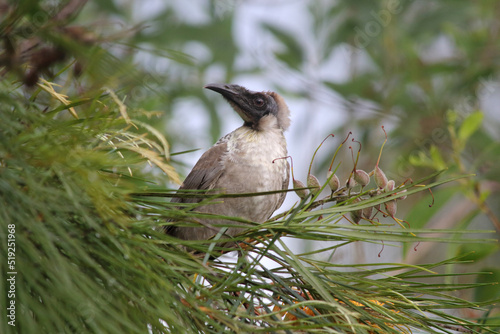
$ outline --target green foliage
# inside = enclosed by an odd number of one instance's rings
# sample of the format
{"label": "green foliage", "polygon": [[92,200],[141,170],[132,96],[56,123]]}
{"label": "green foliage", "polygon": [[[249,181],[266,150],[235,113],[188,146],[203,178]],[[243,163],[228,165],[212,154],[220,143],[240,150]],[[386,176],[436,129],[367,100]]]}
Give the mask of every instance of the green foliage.
{"label": "green foliage", "polygon": [[[498,283],[500,280],[500,270],[496,267],[492,267],[488,268],[485,268],[483,272],[479,274],[476,281],[480,284],[486,284],[475,288],[475,300],[480,301],[490,300],[493,298],[498,298],[500,295],[500,286]],[[497,316],[490,316],[487,313],[484,318],[480,321],[492,328],[500,328],[500,318]]]}
{"label": "green foliage", "polygon": [[[0,55],[0,253],[9,255],[8,234],[15,235],[15,263],[2,260],[2,275],[15,276],[16,327],[10,326],[4,313],[12,300],[7,279],[0,282],[1,333],[130,333],[321,332],[344,333],[397,333],[421,330],[432,334],[466,329],[473,333],[496,332],[493,303],[498,298],[498,268],[490,267],[480,273],[454,274],[454,270],[473,260],[486,259],[498,249],[484,229],[471,226],[477,210],[456,222],[461,228],[434,228],[425,224],[452,202],[454,193],[465,193],[486,213],[489,192],[477,190],[482,179],[461,176],[493,163],[499,144],[480,130],[485,119],[480,111],[463,118],[453,116],[453,101],[465,91],[475,96],[476,81],[496,71],[494,62],[478,62],[475,67],[461,61],[424,64],[418,54],[417,45],[431,45],[435,29],[443,28],[455,38],[465,60],[475,56],[486,40],[495,48],[495,39],[480,24],[472,33],[442,20],[443,16],[472,24],[479,13],[492,20],[494,2],[459,2],[466,7],[438,5],[432,13],[414,2],[402,1],[388,26],[363,49],[375,67],[343,83],[323,82],[349,101],[360,98],[375,102],[384,116],[397,107],[406,123],[396,127],[392,134],[402,145],[397,152],[413,152],[412,135],[423,136],[434,112],[451,150],[439,140],[429,147],[429,155],[418,155],[428,177],[405,185],[406,195],[424,194],[427,189],[435,189],[436,205],[428,210],[429,197],[417,204],[408,217],[410,229],[403,220],[366,220],[348,226],[343,218],[354,212],[393,200],[397,190],[376,195],[376,189],[355,189],[346,197],[304,198],[284,213],[258,226],[248,221],[248,230],[234,239],[241,255],[232,261],[218,258],[222,249],[213,242],[180,241],[158,232],[158,225],[197,223],[193,206],[175,207],[165,199],[174,195],[170,185],[180,180],[171,164],[170,146],[180,139],[172,132],[164,138],[158,115],[168,122],[176,98],[189,97],[201,101],[210,115],[212,138],[220,136],[220,123],[214,103],[199,92],[213,63],[222,67],[228,82],[239,72],[234,64],[238,50],[232,34],[233,13],[216,18],[212,15],[202,24],[181,22],[169,7],[147,22],[153,29],[131,29],[129,38],[116,41],[117,37],[99,36],[89,24],[76,30],[70,23],[79,11],[59,20],[52,15],[78,0],[58,3],[23,1],[1,16],[0,33],[4,47]],[[357,43],[352,33],[372,19],[371,11],[381,9],[379,2],[363,0],[328,4],[318,1],[310,2],[316,36],[323,36],[320,60],[326,60],[339,43]],[[344,246],[363,242],[395,247],[423,242],[450,243],[449,260],[431,260],[426,264],[335,264],[328,260]],[[308,55],[302,43],[286,30],[270,25],[265,26],[284,46],[276,57],[293,71],[304,71]],[[168,60],[172,66],[166,74],[144,70],[131,55],[140,50]],[[89,3],[81,16],[115,15],[125,20],[130,13],[111,1]],[[213,58],[202,61],[181,52],[192,41],[207,46]],[[314,242],[314,250],[297,254],[283,238]],[[477,320],[463,315],[460,310],[479,312],[487,307],[492,311]],[[415,85],[426,93],[425,103],[410,93]],[[488,170],[479,176],[496,181],[495,170]],[[474,290],[474,300],[454,293]],[[469,164],[468,153],[477,158],[477,165]],[[402,26],[402,17],[418,14]],[[436,78],[443,78],[443,86],[431,84]],[[448,166],[452,173],[434,172]],[[334,30],[330,24],[332,18],[339,20]],[[485,147],[479,155],[474,148]]]}
{"label": "green foliage", "polygon": [[[452,284],[436,289],[434,285],[414,281],[427,276],[438,277],[432,268],[457,261],[420,266],[386,265],[377,269],[349,265],[339,266],[316,258],[324,253],[331,254],[338,248],[354,242],[396,242],[425,240],[413,234],[431,232],[423,230],[406,230],[390,226],[340,225],[344,213],[387,201],[387,197],[380,196],[355,205],[341,203],[321,210],[309,211],[314,205],[308,197],[280,218],[251,228],[235,240],[241,242],[243,256],[234,263],[199,258],[182,250],[180,244],[208,252],[206,242],[181,241],[155,232],[154,227],[171,218],[194,219],[197,213],[172,208],[169,203],[151,195],[161,196],[162,191],[141,176],[145,161],[154,162],[174,179],[175,175],[168,165],[160,163],[169,153],[163,151],[166,142],[132,118],[138,111],[128,110],[109,92],[82,103],[75,109],[76,118],[60,106],[45,112],[37,99],[48,101],[60,95],[40,93],[27,104],[16,88],[10,89],[5,84],[3,90],[7,94],[2,105],[2,180],[2,226],[15,225],[17,332],[110,332],[123,331],[131,333],[158,332],[206,332],[292,330],[374,333],[403,332],[410,328],[422,328],[431,334],[446,325],[480,328],[477,324],[443,313],[443,309],[480,306],[446,295],[445,290],[470,288],[475,285]],[[284,235],[302,240],[337,241],[336,245],[322,248],[307,254],[294,254],[280,238]],[[425,187],[408,186],[408,195],[440,184],[435,182]],[[4,322],[1,329],[7,333],[13,329]],[[268,267],[258,264],[266,260],[276,264]],[[446,237],[426,240],[446,241]],[[4,251],[6,238],[1,238]],[[146,190],[148,197],[139,196]]]}
{"label": "green foliage", "polygon": [[[159,271],[166,275],[169,267],[155,268],[154,262],[147,262],[159,249],[140,234],[150,230],[143,227],[137,229],[132,225],[137,220],[130,216],[130,204],[127,200],[127,194],[144,182],[129,175],[130,170],[138,177],[147,155],[150,161],[164,153],[159,140],[120,115],[117,104],[107,95],[88,100],[78,110],[78,120],[70,116],[67,110],[59,111],[44,110],[44,103],[30,102],[4,81],[2,87],[1,157],[2,254],[6,254],[6,226],[15,226],[15,264],[12,269],[2,264],[2,273],[16,271],[16,294],[17,316],[16,327],[10,328],[2,318],[2,332],[68,332],[78,331],[111,332],[118,330],[129,332],[142,332],[144,317],[151,305],[166,307],[159,297],[149,298],[150,288],[164,289],[165,281],[155,274]],[[165,163],[157,164],[175,180],[176,173]],[[2,310],[6,309],[5,285],[2,285]],[[111,322],[109,318],[121,318],[120,324]],[[131,277],[136,283],[137,287],[129,286]],[[157,318],[146,317],[153,323]]]}
{"label": "green foliage", "polygon": [[[311,57],[304,59],[302,64],[287,65],[286,70],[310,83],[298,88],[303,96],[311,96],[310,87],[317,91],[341,95],[350,120],[343,125],[335,125],[331,132],[352,131],[356,125],[364,141],[364,150],[376,159],[376,134],[380,125],[391,124],[390,138],[383,160],[392,167],[397,181],[420,177],[445,168],[455,174],[476,174],[475,178],[461,180],[458,185],[441,187],[433,190],[436,200],[433,208],[429,208],[430,196],[413,198],[407,218],[413,226],[433,228],[439,226],[470,228],[489,226],[495,229],[494,238],[499,239],[500,223],[498,206],[500,174],[498,173],[499,155],[498,119],[491,100],[498,97],[498,87],[500,48],[496,19],[500,11],[499,2],[489,1],[474,3],[466,0],[433,2],[360,0],[335,2],[309,1],[311,27],[302,27],[310,38],[307,43]],[[498,248],[479,247],[475,245],[477,262],[449,268],[449,273],[456,271],[482,271],[482,267],[498,266],[499,255]],[[329,65],[333,55],[341,55],[348,70],[341,80],[323,71],[335,71]],[[422,260],[423,255],[410,256],[411,245],[403,245],[403,255],[410,261]],[[465,254],[454,245],[448,245],[445,255]],[[428,246],[427,261],[433,261],[440,256]],[[325,157],[322,165],[326,166],[330,158]]]}
{"label": "green foliage", "polygon": [[282,45],[283,51],[276,52],[275,55],[278,59],[285,62],[289,67],[299,70],[305,59],[303,48],[298,40],[291,33],[269,24],[264,24],[265,29],[269,30],[279,41]]}

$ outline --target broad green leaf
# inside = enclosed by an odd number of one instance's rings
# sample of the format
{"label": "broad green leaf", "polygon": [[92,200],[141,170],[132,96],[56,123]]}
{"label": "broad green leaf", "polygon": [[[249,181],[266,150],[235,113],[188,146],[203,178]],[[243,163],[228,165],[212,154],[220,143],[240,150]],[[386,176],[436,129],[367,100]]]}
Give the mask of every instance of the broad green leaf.
{"label": "broad green leaf", "polygon": [[484,118],[484,113],[480,111],[475,111],[466,117],[459,129],[458,134],[458,139],[463,143],[465,143],[473,133],[477,131],[480,127]]}
{"label": "broad green leaf", "polygon": [[433,144],[430,148],[430,156],[433,162],[433,167],[437,170],[442,170],[447,168],[448,167],[443,158],[441,152],[440,152],[438,147],[434,145]]}
{"label": "broad green leaf", "polygon": [[299,69],[301,66],[305,58],[303,47],[298,39],[289,32],[285,30],[274,25],[268,24],[262,25],[268,30],[282,43],[285,48],[285,51],[280,51],[276,52],[276,56],[281,60],[288,64],[291,68]]}

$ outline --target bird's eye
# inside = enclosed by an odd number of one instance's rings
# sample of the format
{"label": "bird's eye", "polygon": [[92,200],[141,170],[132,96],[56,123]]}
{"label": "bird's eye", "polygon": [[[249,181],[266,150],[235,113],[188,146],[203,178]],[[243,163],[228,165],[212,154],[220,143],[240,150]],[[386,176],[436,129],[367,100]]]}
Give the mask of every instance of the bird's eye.
{"label": "bird's eye", "polygon": [[256,97],[253,101],[255,106],[259,108],[263,107],[265,103],[265,100],[261,97]]}

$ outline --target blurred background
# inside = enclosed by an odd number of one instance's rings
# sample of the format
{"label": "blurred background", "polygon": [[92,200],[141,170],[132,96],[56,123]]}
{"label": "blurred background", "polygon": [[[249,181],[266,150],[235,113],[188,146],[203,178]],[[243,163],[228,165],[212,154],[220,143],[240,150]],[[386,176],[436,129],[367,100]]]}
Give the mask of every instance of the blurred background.
{"label": "blurred background", "polygon": [[[173,152],[189,152],[173,156],[173,162],[183,179],[202,153],[220,137],[241,125],[241,119],[219,95],[202,88],[209,83],[235,83],[251,89],[276,91],[284,97],[292,113],[292,125],[286,135],[290,154],[293,158],[295,178],[304,182],[314,151],[327,135],[334,134],[319,150],[311,170],[323,183],[334,152],[349,132],[363,145],[357,167],[368,172],[374,169],[385,136],[381,126],[385,127],[388,137],[380,163],[387,176],[400,184],[411,178],[414,182],[437,171],[447,169],[446,176],[475,174],[433,190],[434,201],[429,193],[412,196],[399,203],[398,216],[417,228],[441,229],[457,227],[471,229],[471,234],[464,237],[474,237],[474,230],[492,230],[491,237],[497,239],[500,235],[500,20],[500,2],[493,0],[472,1],[468,0],[415,1],[405,0],[235,0],[169,0],[104,0],[85,3],[73,23],[86,29],[72,32],[81,45],[98,43],[114,56],[82,67],[97,80],[112,88],[120,87],[119,95],[130,106],[150,111],[151,116],[143,119],[167,137]],[[414,264],[431,262],[462,255],[475,263],[448,266],[446,270],[460,273],[486,271],[492,273],[478,275],[475,279],[481,282],[498,282],[500,278],[500,259],[499,244],[441,244],[428,242],[417,245],[399,245],[382,249],[382,245],[355,245],[333,255],[332,261],[351,263],[384,263],[401,261]],[[342,162],[337,173],[343,183],[353,168],[350,146],[357,152],[359,145],[349,140],[340,151],[336,162]],[[37,28],[44,26],[56,1],[35,2],[45,11],[33,10],[31,25]],[[500,289],[497,285],[479,288],[469,292],[478,301],[500,296]],[[106,75],[118,60],[129,65],[117,76]],[[289,209],[299,198],[291,192],[281,210]],[[90,50],[75,50],[75,56],[81,63]],[[314,249],[315,244],[293,244],[296,250]],[[0,10],[7,11],[10,6],[0,0]]]}
{"label": "blurred background", "polygon": [[[311,1],[256,0],[240,1],[121,1],[89,2],[78,17],[78,22],[93,24],[95,31],[105,36],[118,36],[139,47],[129,49],[125,41],[114,53],[129,56],[135,65],[144,71],[144,85],[125,92],[128,102],[149,110],[161,111],[161,116],[151,121],[157,129],[166,135],[175,153],[199,148],[200,150],[175,157],[179,172],[185,176],[203,152],[220,137],[241,125],[241,120],[219,95],[203,89],[204,84],[215,82],[237,83],[253,90],[274,90],[284,96],[292,112],[292,125],[287,134],[289,151],[294,160],[295,177],[304,182],[314,150],[329,133],[336,134],[320,148],[312,167],[313,172],[323,183],[334,151],[349,132],[363,144],[358,167],[370,172],[375,165],[384,138],[383,125],[390,135],[379,166],[398,184],[410,178],[415,181],[435,171],[448,168],[448,175],[473,174],[477,176],[434,190],[435,204],[430,209],[431,195],[414,196],[399,204],[399,215],[415,227],[444,228],[467,225],[471,228],[496,230],[498,238],[500,204],[498,195],[500,174],[500,84],[498,80],[500,57],[499,21],[500,5],[497,1],[405,1],[401,0]],[[383,261],[402,260],[416,263],[425,259],[458,255],[457,246],[419,245],[416,252],[405,248],[385,251],[379,259],[377,251],[360,250],[337,256],[339,261]],[[358,147],[349,140],[340,152],[341,165],[337,174],[344,183],[353,167],[349,146]],[[476,256],[490,258],[492,266],[500,261],[496,254],[499,245],[477,245]],[[281,210],[289,208],[298,198],[291,193]]]}
{"label": "blurred background", "polygon": [[[415,181],[436,171],[448,168],[447,175],[472,174],[477,176],[434,189],[435,205],[430,209],[431,194],[410,197],[399,203],[398,217],[407,220],[412,227],[442,228],[461,227],[496,230],[491,236],[498,239],[500,231],[500,81],[500,3],[496,1],[407,1],[401,0],[309,1],[259,0],[235,1],[129,1],[89,2],[78,17],[81,22],[93,22],[103,35],[126,35],[138,49],[129,50],[126,43],[116,53],[129,54],[135,64],[146,71],[145,85],[126,93],[130,102],[145,109],[161,111],[161,116],[152,121],[156,128],[167,136],[173,152],[201,149],[175,157],[179,172],[185,176],[203,152],[220,137],[241,125],[241,119],[219,95],[203,89],[204,84],[215,82],[237,83],[253,90],[273,90],[284,96],[292,112],[292,125],[286,135],[296,178],[304,182],[314,150],[329,133],[336,134],[319,149],[311,170],[323,183],[334,152],[350,130],[362,146],[358,167],[369,172],[374,168],[384,136],[381,126],[385,127],[389,137],[379,165],[398,185],[409,178]],[[467,245],[425,243],[387,248],[378,256],[383,246],[361,244],[343,249],[332,257],[333,262],[378,263],[402,261],[417,264],[469,253],[468,259],[482,260],[475,264],[459,266],[448,270],[469,271],[493,270],[494,275],[478,278],[493,281],[500,279],[500,258],[498,244]],[[359,147],[350,140],[340,151],[339,179],[344,183],[353,167],[349,144],[356,151]],[[289,209],[299,198],[291,192],[281,210]],[[297,250],[315,248],[312,244],[294,245]]]}

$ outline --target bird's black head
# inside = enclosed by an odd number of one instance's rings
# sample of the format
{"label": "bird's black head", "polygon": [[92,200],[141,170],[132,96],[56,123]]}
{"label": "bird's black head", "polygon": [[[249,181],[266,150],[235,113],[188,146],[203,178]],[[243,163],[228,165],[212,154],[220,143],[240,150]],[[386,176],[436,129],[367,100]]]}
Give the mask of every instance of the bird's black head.
{"label": "bird's black head", "polygon": [[231,105],[244,121],[247,126],[258,129],[263,117],[268,115],[277,119],[279,125],[282,129],[286,129],[289,124],[289,112],[287,107],[282,98],[277,94],[273,92],[259,92],[251,91],[239,85],[221,84],[209,84],[204,87],[221,94]]}

